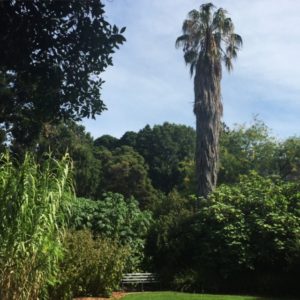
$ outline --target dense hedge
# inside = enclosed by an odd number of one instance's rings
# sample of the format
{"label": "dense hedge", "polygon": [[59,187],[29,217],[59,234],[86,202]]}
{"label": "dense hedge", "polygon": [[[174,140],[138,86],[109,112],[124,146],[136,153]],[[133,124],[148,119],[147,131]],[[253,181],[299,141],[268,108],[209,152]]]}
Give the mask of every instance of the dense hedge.
{"label": "dense hedge", "polygon": [[173,286],[179,289],[202,290],[224,292],[275,293],[299,293],[299,286],[296,281],[300,274],[300,185],[296,183],[288,183],[277,180],[264,178],[253,173],[248,176],[242,176],[238,184],[230,186],[222,185],[207,200],[203,199],[199,212],[177,223],[169,225],[169,235],[166,243],[162,244],[155,254],[156,259],[165,261],[160,270],[164,277],[173,282]]}

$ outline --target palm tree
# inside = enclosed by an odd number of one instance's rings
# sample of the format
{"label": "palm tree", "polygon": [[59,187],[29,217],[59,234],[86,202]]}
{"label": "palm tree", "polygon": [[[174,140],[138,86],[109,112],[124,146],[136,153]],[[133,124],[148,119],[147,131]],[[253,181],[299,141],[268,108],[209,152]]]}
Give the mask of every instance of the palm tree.
{"label": "palm tree", "polygon": [[232,62],[237,56],[237,51],[242,47],[242,39],[239,35],[234,33],[234,26],[231,19],[227,15],[227,11],[222,8],[216,9],[212,3],[208,3],[200,6],[199,10],[193,10],[188,13],[188,17],[184,22],[182,28],[183,34],[176,39],[176,48],[183,46],[184,57],[186,64],[190,65],[190,72],[192,77],[195,73],[194,80],[194,113],[196,117],[196,153],[195,157],[196,163],[197,195],[206,198],[216,185],[219,156],[219,138],[223,108],[221,100],[221,89],[220,85],[222,74],[222,61],[229,72],[233,68]]}

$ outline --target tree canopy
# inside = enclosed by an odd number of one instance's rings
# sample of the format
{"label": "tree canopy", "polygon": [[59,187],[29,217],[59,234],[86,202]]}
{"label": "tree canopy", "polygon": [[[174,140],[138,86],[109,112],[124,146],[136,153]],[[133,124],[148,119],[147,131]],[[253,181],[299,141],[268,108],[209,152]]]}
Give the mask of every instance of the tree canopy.
{"label": "tree canopy", "polygon": [[151,183],[151,181],[148,176],[148,167],[145,163],[144,158],[132,148],[127,146],[123,146],[110,151],[104,148],[97,149],[95,154],[97,159],[101,162],[101,178],[99,181],[98,189],[96,197],[99,199],[103,193],[111,191],[112,192],[119,193],[127,197],[133,196],[139,201],[140,207],[144,208],[152,205],[152,203],[156,200],[157,194]]}
{"label": "tree canopy", "polygon": [[268,127],[260,120],[254,119],[253,123],[249,126],[241,125],[237,125],[231,129],[224,125],[220,139],[220,165],[218,179],[218,184],[223,183],[233,183],[238,182],[240,174],[249,174],[249,172],[254,170],[263,176],[274,175],[279,175],[278,165],[279,161],[278,152],[280,147],[278,141],[272,136]]}
{"label": "tree canopy", "polygon": [[174,188],[181,185],[181,175],[180,166],[182,162],[188,159],[193,161],[195,145],[195,132],[193,128],[183,125],[165,122],[161,125],[156,125],[151,127],[147,124],[144,128],[137,132],[128,131],[117,142],[110,137],[110,138],[105,135],[95,140],[95,143],[100,141],[103,146],[107,145],[108,141],[110,146],[126,145],[130,146],[142,156],[149,167],[149,175],[154,187],[164,192],[169,192]]}
{"label": "tree canopy", "polygon": [[100,180],[101,172],[101,162],[95,158],[93,147],[93,140],[90,134],[86,132],[84,126],[79,125],[72,121],[69,121],[65,123],[61,122],[55,126],[47,126],[46,133],[42,135],[38,141],[37,154],[43,160],[43,154],[50,151],[54,156],[58,158],[62,156],[67,152],[68,152],[72,159],[74,168],[73,172],[75,189],[77,196],[83,196],[93,198],[95,198]]}
{"label": "tree canopy", "polygon": [[44,123],[50,123],[63,119],[79,120],[85,117],[94,117],[99,114],[106,108],[101,98],[100,91],[103,81],[99,75],[112,63],[112,55],[117,47],[126,40],[122,35],[125,29],[119,30],[116,26],[112,26],[106,21],[103,2],[96,0],[88,1],[80,0],[58,1],[22,0],[18,1],[3,1],[0,5],[0,125],[22,145],[29,145],[38,135]]}

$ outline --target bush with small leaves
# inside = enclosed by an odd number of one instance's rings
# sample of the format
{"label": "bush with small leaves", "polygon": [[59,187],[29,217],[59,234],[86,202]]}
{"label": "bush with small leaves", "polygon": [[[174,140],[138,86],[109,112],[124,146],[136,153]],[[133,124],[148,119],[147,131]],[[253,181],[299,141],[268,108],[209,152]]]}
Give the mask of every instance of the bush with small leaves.
{"label": "bush with small leaves", "polygon": [[129,248],[125,246],[121,246],[116,242],[112,240],[104,238],[98,238],[94,239],[92,233],[88,230],[82,230],[78,231],[68,231],[65,240],[65,253],[64,258],[60,265],[59,280],[59,284],[50,289],[51,299],[62,300],[68,300],[74,297],[87,296],[109,296],[114,289],[118,288],[127,259],[130,253]]}

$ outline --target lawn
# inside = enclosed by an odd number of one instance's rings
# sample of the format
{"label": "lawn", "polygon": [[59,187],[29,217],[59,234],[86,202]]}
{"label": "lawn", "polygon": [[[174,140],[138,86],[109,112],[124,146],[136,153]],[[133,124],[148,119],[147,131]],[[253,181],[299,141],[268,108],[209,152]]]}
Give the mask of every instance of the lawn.
{"label": "lawn", "polygon": [[244,296],[222,295],[218,295],[198,294],[194,294],[174,292],[143,292],[141,293],[134,293],[126,295],[123,299],[126,300],[191,300],[246,300],[275,300],[275,298],[268,298],[252,296]]}

